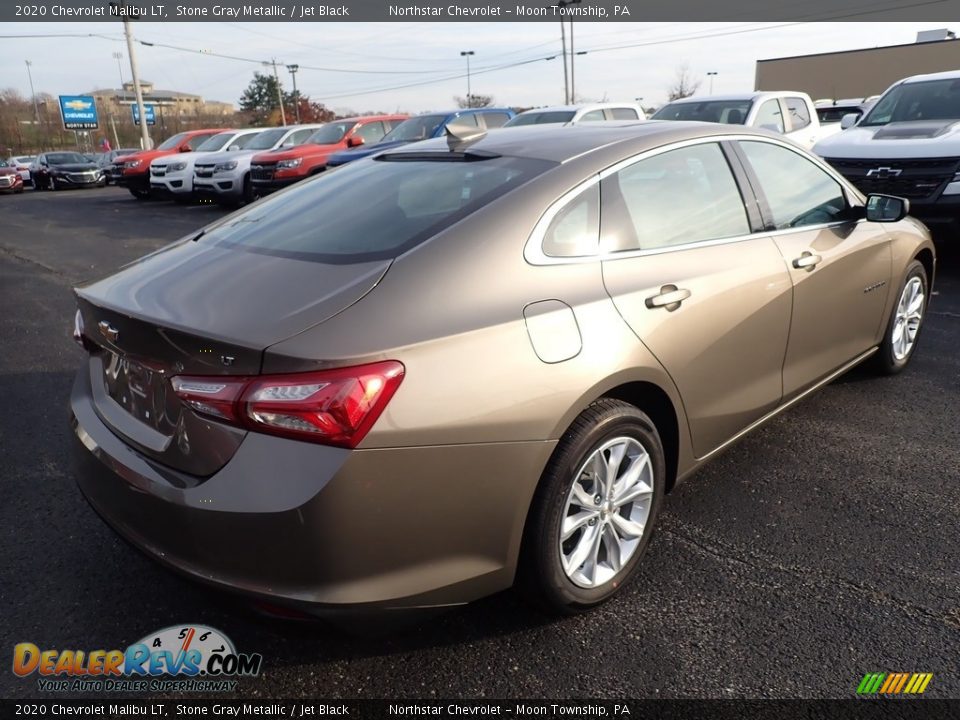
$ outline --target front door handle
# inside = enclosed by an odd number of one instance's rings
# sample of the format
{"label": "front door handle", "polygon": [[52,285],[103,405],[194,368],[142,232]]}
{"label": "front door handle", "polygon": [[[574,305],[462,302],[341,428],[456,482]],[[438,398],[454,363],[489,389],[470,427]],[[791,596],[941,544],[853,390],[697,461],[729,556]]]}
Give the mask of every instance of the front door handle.
{"label": "front door handle", "polygon": [[648,298],[645,301],[647,308],[663,308],[670,312],[679,308],[682,302],[691,296],[691,291],[687,289],[680,289],[674,284],[662,286],[659,294]]}
{"label": "front door handle", "polygon": [[801,254],[801,256],[794,259],[792,262],[793,267],[797,269],[806,269],[808,272],[813,270],[822,260],[822,256],[806,251]]}

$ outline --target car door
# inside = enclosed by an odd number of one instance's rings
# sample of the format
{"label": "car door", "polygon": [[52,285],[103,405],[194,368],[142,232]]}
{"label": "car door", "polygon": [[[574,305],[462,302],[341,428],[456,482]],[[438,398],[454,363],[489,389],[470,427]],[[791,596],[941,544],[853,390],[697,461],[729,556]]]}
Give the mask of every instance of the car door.
{"label": "car door", "polygon": [[866,221],[855,211],[841,182],[819,162],[788,145],[759,138],[737,142],[757,194],[768,230],[781,253],[793,284],[793,306],[790,339],[783,369],[785,398],[790,398],[877,344],[891,279],[892,265],[890,237],[881,226]]}
{"label": "car door", "polygon": [[781,403],[782,391],[781,373],[789,329],[792,285],[778,248],[769,236],[752,234],[761,221],[749,194],[746,204],[724,148],[716,141],[683,144],[648,154],[605,173],[601,181],[601,237],[603,275],[606,288],[622,317],[670,374],[680,392],[689,421],[695,455],[703,457]]}
{"label": "car door", "polygon": [[502,127],[510,119],[510,115],[508,113],[500,111],[485,111],[479,114],[484,126],[488,129],[494,129]]}

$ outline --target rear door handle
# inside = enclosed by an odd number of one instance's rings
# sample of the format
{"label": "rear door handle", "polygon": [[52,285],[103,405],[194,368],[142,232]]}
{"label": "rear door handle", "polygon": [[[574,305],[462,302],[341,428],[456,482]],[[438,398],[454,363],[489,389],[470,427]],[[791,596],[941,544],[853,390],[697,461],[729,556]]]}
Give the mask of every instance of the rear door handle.
{"label": "rear door handle", "polygon": [[670,312],[679,308],[682,302],[691,296],[691,291],[687,289],[680,289],[674,284],[662,286],[659,294],[648,298],[645,301],[647,308],[663,308]]}
{"label": "rear door handle", "polygon": [[822,260],[822,256],[806,251],[801,254],[801,256],[794,259],[792,262],[793,267],[797,269],[806,269],[808,272],[813,270]]}

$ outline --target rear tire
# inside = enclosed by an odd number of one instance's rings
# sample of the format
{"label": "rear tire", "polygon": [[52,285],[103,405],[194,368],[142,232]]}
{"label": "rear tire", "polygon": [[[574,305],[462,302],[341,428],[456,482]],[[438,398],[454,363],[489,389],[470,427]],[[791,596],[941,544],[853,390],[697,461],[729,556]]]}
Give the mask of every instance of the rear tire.
{"label": "rear tire", "polygon": [[926,270],[921,262],[914,260],[908,267],[906,275],[898,290],[884,336],[874,361],[874,369],[879,373],[885,375],[897,374],[907,366],[916,349],[925,316],[929,294],[929,288]]}
{"label": "rear tire", "polygon": [[599,399],[580,414],[561,439],[544,472],[535,495],[525,531],[519,580],[522,588],[537,603],[555,613],[572,614],[589,609],[611,598],[635,573],[651,537],[665,490],[665,465],[663,447],[657,431],[649,417],[633,405],[614,399]]}

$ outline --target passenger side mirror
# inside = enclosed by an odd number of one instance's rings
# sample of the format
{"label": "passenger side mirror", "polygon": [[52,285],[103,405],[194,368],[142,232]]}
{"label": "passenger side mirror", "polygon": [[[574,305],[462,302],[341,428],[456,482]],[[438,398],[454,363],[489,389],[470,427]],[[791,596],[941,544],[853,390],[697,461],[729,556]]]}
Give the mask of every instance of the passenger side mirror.
{"label": "passenger side mirror", "polygon": [[908,215],[910,208],[909,200],[893,196],[877,194],[872,194],[867,197],[866,215],[867,220],[873,222],[898,222]]}
{"label": "passenger side mirror", "polygon": [[347,147],[356,147],[366,144],[363,138],[359,136],[353,136],[347,140]]}
{"label": "passenger side mirror", "polygon": [[185,145],[186,146],[181,146],[178,151],[182,153],[187,152],[191,152],[191,148],[190,147]]}
{"label": "passenger side mirror", "polygon": [[232,152],[234,151],[238,151],[241,149],[239,145],[235,144],[228,146],[228,151]]}
{"label": "passenger side mirror", "polygon": [[840,125],[842,130],[845,130],[856,125],[859,119],[860,115],[857,113],[849,113],[844,115],[841,119]]}

